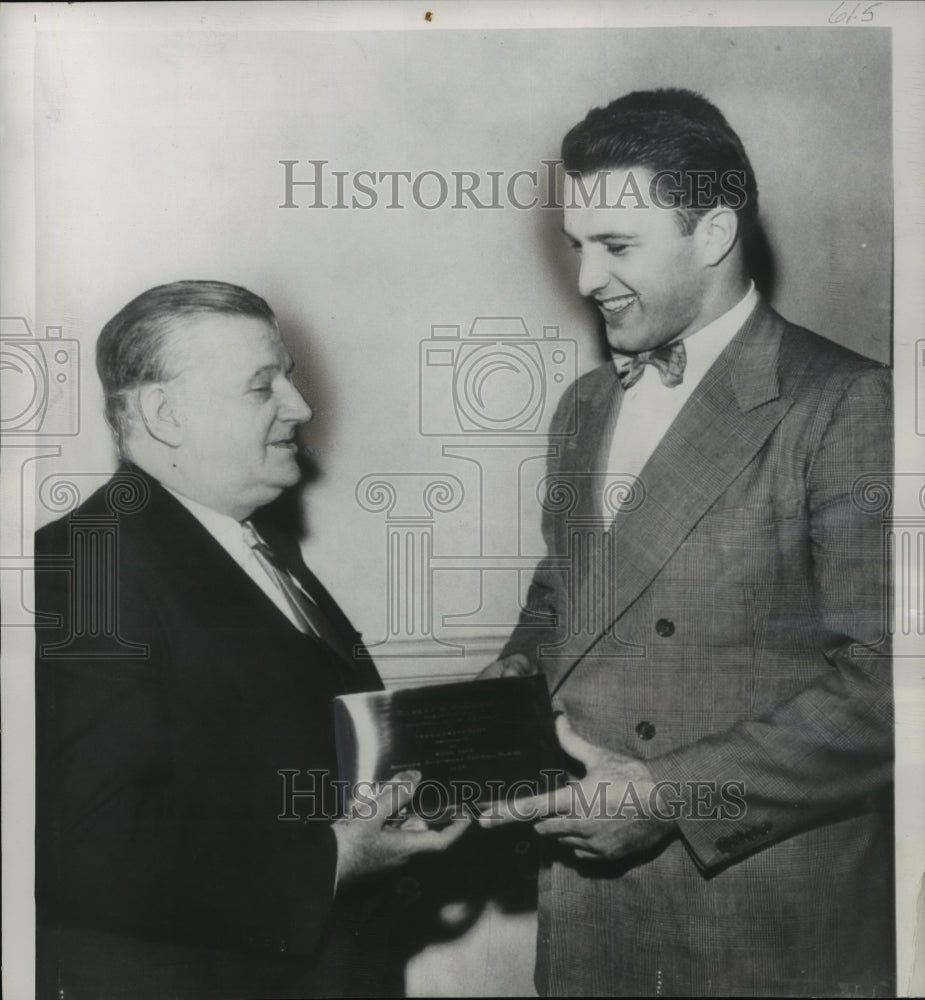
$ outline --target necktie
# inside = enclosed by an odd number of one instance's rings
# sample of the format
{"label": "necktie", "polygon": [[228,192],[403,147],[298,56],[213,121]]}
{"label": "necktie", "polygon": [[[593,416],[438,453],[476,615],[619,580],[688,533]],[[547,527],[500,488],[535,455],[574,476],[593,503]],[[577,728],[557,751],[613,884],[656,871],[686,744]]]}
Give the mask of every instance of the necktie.
{"label": "necktie", "polygon": [[618,376],[624,389],[630,389],[644,374],[645,365],[650,364],[657,369],[664,385],[672,388],[682,383],[686,361],[686,350],[682,340],[659,348],[633,355],[614,353],[614,361]]}
{"label": "necktie", "polygon": [[348,662],[352,659],[352,655],[327,617],[315,602],[294,579],[276,554],[260,537],[249,521],[241,523],[245,543],[252,549],[259,564],[278,587],[284,596],[303,632],[317,637]]}

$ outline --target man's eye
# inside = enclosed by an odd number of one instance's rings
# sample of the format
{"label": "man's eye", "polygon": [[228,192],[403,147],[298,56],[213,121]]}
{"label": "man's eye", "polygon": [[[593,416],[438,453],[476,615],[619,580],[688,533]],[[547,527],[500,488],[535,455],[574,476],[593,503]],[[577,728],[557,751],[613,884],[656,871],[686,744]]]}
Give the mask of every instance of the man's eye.
{"label": "man's eye", "polygon": [[620,244],[607,244],[606,247],[608,253],[614,256],[621,256],[629,249],[628,245]]}
{"label": "man's eye", "polygon": [[259,385],[251,388],[250,392],[262,395],[269,395],[272,391],[272,387],[269,385]]}

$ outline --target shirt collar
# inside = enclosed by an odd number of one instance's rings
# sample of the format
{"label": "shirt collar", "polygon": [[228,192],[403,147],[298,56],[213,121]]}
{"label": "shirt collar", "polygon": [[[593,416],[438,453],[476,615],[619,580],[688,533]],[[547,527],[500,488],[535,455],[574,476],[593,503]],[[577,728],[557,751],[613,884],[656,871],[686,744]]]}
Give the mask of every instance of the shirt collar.
{"label": "shirt collar", "polygon": [[696,336],[699,344],[705,340],[729,342],[745,322],[757,303],[758,296],[753,280],[749,287],[742,299],[722,315],[705,326],[684,337],[686,346],[689,346],[691,339]]}
{"label": "shirt collar", "polygon": [[[701,368],[700,361],[705,363],[704,370],[709,367],[744,324],[758,302],[758,293],[752,280],[749,288],[743,297],[732,307],[716,319],[682,338],[688,353],[688,364],[696,357],[697,367]],[[696,345],[693,353],[691,349],[695,337]]]}
{"label": "shirt collar", "polygon": [[244,540],[242,524],[230,516],[219,512],[181,494],[169,487],[164,487],[193,515],[220,544],[240,562],[247,552]]}

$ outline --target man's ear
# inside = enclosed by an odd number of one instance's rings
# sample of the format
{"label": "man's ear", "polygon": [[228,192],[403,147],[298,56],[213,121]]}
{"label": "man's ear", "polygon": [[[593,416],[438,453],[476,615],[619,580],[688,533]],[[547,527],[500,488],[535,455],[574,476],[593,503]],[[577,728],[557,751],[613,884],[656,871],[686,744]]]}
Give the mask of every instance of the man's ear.
{"label": "man's ear", "polygon": [[736,242],[738,231],[738,217],[735,211],[723,205],[718,205],[699,218],[695,232],[703,265],[709,267],[715,267],[729,254]]}
{"label": "man's ear", "polygon": [[143,385],[138,391],[137,402],[138,409],[148,433],[157,440],[172,448],[178,447],[183,441],[183,424],[177,412],[172,395],[162,382]]}

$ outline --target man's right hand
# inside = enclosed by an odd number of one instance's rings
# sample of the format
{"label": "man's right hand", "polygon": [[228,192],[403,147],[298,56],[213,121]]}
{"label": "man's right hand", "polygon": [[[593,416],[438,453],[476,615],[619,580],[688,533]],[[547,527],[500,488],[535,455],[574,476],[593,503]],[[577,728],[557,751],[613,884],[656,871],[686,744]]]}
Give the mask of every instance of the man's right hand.
{"label": "man's right hand", "polygon": [[367,876],[399,867],[416,854],[441,852],[462,836],[470,824],[469,818],[453,819],[449,825],[439,830],[431,829],[419,816],[403,814],[403,810],[411,803],[414,790],[422,778],[419,772],[407,771],[396,774],[393,779],[380,785],[376,792],[353,804],[348,817],[336,820],[333,825],[338,851],[336,882],[338,887]]}
{"label": "man's right hand", "polygon": [[508,657],[496,660],[489,664],[476,676],[475,680],[481,680],[520,676],[530,676],[539,673],[538,667],[523,653],[515,653]]}

